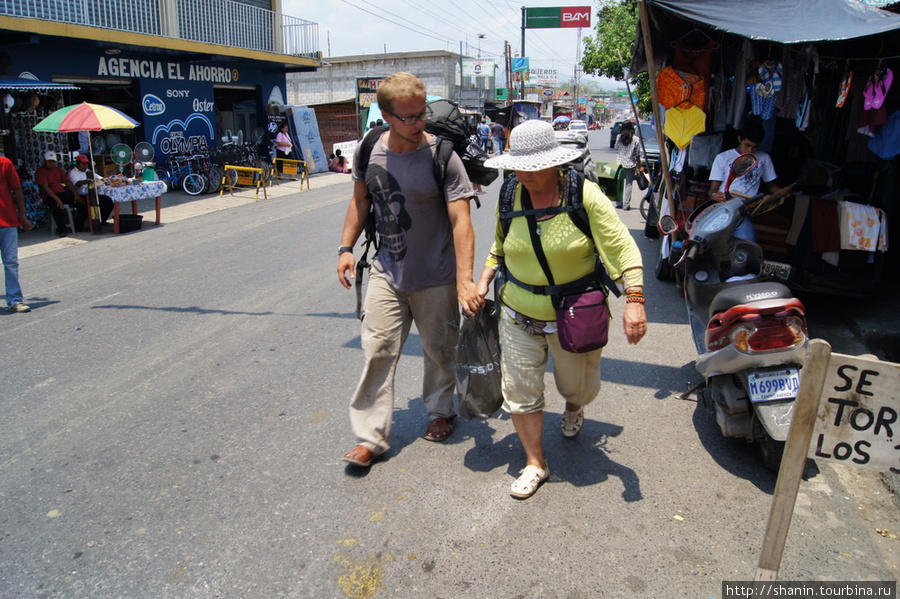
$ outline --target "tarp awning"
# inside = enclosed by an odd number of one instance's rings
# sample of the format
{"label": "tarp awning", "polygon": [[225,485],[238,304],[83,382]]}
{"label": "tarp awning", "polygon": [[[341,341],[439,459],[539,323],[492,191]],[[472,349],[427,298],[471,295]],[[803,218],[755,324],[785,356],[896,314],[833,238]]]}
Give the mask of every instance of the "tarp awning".
{"label": "tarp awning", "polygon": [[751,39],[769,41],[786,44],[844,40],[880,34],[900,29],[900,16],[854,0],[645,0],[649,6],[659,8],[696,23]]}
{"label": "tarp awning", "polygon": [[63,84],[43,81],[32,79],[25,79],[19,78],[17,79],[0,79],[0,90],[7,91],[16,91],[23,92],[28,91],[37,92],[41,92],[61,90],[77,90],[81,88],[71,84]]}

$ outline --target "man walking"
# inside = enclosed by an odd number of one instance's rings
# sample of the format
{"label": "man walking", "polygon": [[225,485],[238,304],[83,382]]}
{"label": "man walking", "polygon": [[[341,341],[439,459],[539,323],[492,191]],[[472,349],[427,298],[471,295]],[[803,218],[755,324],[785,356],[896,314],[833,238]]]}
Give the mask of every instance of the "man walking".
{"label": "man walking", "polygon": [[490,137],[491,135],[491,127],[484,119],[477,127],[478,134],[481,142],[482,148],[486,154],[492,152]]}
{"label": "man walking", "polygon": [[504,153],[505,147],[505,130],[502,124],[495,120],[491,127],[491,131],[494,144],[494,152],[499,155]]}
{"label": "man walking", "polygon": [[20,179],[12,162],[4,156],[0,155],[0,253],[4,267],[5,283],[5,295],[8,311],[21,313],[30,312],[31,308],[23,302],[23,296],[18,277],[18,228],[20,224],[26,232],[34,228],[26,217],[25,201],[21,189]]}
{"label": "man walking", "polygon": [[474,191],[458,156],[453,153],[446,168],[443,189],[438,186],[434,172],[435,138],[425,132],[426,92],[424,84],[412,74],[399,72],[387,77],[377,91],[377,99],[389,127],[375,143],[365,169],[360,164],[357,152],[352,172],[354,192],[346,214],[339,251],[338,279],[349,290],[355,263],[352,251],[372,206],[380,243],[367,288],[361,336],[365,362],[360,380],[351,402],[350,421],[359,443],[342,458],[351,464],[366,467],[383,455],[389,447],[393,410],[393,379],[401,351],[414,322],[419,333],[424,360],[423,399],[431,420],[424,437],[431,441],[442,441],[452,433],[455,422],[453,395],[455,388],[455,348],[458,338],[459,304],[469,314],[479,311],[483,305],[473,282],[474,236],[469,210]]}

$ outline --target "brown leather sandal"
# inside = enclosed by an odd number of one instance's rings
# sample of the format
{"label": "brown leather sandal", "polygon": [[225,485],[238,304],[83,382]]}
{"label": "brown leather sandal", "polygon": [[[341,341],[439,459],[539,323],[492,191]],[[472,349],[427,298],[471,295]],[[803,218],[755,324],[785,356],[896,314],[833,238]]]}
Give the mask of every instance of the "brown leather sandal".
{"label": "brown leather sandal", "polygon": [[424,437],[427,440],[435,442],[439,442],[445,440],[454,431],[456,417],[454,416],[450,418],[438,417],[432,420],[428,428]]}

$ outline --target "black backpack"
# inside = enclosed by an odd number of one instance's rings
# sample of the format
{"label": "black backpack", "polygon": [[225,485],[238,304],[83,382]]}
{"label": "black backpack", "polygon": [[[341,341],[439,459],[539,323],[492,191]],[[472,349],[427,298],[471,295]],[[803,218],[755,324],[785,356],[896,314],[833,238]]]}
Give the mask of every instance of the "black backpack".
{"label": "black backpack", "polygon": [[[470,143],[467,132],[468,125],[464,115],[460,112],[456,104],[448,100],[436,100],[426,104],[432,113],[426,121],[425,131],[437,137],[434,165],[434,175],[439,187],[443,188],[445,180],[446,167],[453,152],[460,156],[470,181],[482,185],[490,185],[499,175],[499,170],[483,167],[486,156],[484,151]],[[388,130],[388,125],[371,128],[356,149],[354,157],[362,171],[366,170],[374,145],[384,132]],[[480,207],[480,203],[476,197],[476,204]]]}
{"label": "black backpack", "polygon": [[[499,175],[499,170],[483,167],[486,156],[484,151],[470,143],[467,132],[468,124],[465,117],[459,110],[457,105],[450,100],[433,100],[426,104],[432,113],[426,121],[425,130],[436,137],[436,150],[434,155],[433,170],[434,176],[439,188],[443,190],[447,166],[453,152],[459,155],[471,181],[481,185],[490,185]],[[363,316],[361,287],[364,270],[369,268],[368,255],[370,247],[374,245],[376,256],[379,248],[374,212],[371,208],[364,226],[365,239],[363,253],[356,268],[357,317],[361,320]],[[373,148],[384,132],[388,130],[388,125],[371,128],[356,149],[354,155],[354,160],[362,174],[366,171]],[[480,201],[476,195],[475,200],[477,208],[481,207]]]}
{"label": "black backpack", "polygon": [[[550,214],[567,213],[573,224],[586,236],[592,240],[589,218],[583,203],[583,185],[585,178],[574,166],[568,165],[566,199],[566,204],[542,209],[522,210],[514,211],[515,194],[518,181],[514,173],[503,182],[500,192],[498,217],[500,220],[504,238],[508,233],[513,218],[533,215],[537,218]],[[561,292],[572,292],[582,286],[599,280],[608,291],[619,297],[620,293],[618,287],[609,275],[597,252],[597,265],[594,273],[575,282],[559,286],[552,286],[535,287],[516,280],[505,268],[503,274],[509,281],[534,293],[545,295],[555,295]],[[499,291],[499,285],[495,285],[495,291]]]}

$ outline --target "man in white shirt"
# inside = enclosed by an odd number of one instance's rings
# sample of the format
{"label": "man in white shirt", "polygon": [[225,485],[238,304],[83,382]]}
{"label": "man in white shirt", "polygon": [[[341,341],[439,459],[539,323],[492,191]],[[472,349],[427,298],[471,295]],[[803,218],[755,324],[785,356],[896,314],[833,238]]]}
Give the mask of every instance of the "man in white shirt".
{"label": "man in white shirt", "polygon": [[[75,167],[69,171],[68,176],[77,197],[74,219],[76,228],[83,230],[88,214],[89,201],[87,196],[89,192],[91,179],[88,175],[88,170],[90,163],[89,157],[81,153],[76,160]],[[105,223],[113,209],[112,201],[108,196],[98,195],[101,223]],[[96,184],[102,184],[104,179],[91,171],[92,179]]]}
{"label": "man in white shirt", "polygon": [[[771,158],[767,153],[757,150],[764,137],[764,129],[756,122],[747,122],[738,134],[739,146],[716,155],[709,177],[710,184],[709,197],[717,201],[724,201],[726,197],[724,191],[719,191],[724,181],[727,181],[731,166],[735,159],[742,154],[751,153],[755,155],[758,161],[752,169],[742,176],[734,179],[731,183],[728,191],[733,195],[751,197],[757,194],[763,182],[767,191],[774,193],[780,189],[776,182],[777,176]],[[743,219],[735,232],[734,236],[756,242],[756,234],[750,219]]]}

